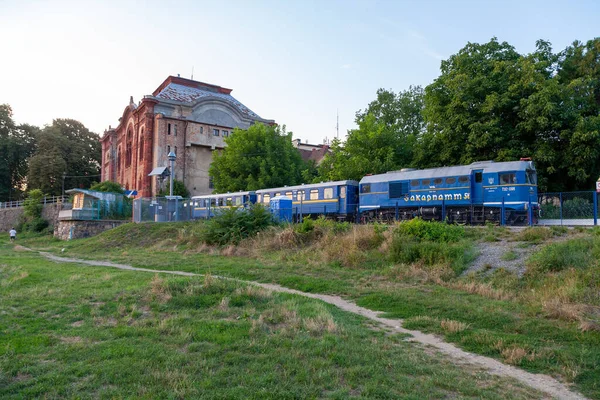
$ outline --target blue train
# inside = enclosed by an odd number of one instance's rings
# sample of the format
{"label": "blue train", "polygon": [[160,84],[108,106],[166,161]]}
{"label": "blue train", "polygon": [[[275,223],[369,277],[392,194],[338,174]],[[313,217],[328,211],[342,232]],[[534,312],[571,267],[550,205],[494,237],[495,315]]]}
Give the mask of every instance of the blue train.
{"label": "blue train", "polygon": [[422,170],[408,169],[363,177],[360,182],[351,180],[302,185],[258,190],[254,192],[242,192],[192,197],[195,218],[209,218],[218,208],[234,206],[246,207],[250,204],[259,203],[268,206],[271,198],[278,196],[285,196],[292,199],[292,213],[296,221],[307,216],[323,215],[337,219],[363,222],[375,220],[386,221],[411,219],[417,216],[429,220],[441,220],[445,217],[449,222],[479,224],[487,221],[498,222],[503,220],[507,224],[526,224],[530,216],[534,218],[537,207],[537,177],[535,167],[529,158],[520,161],[502,162],[484,161],[468,165],[426,169]]}

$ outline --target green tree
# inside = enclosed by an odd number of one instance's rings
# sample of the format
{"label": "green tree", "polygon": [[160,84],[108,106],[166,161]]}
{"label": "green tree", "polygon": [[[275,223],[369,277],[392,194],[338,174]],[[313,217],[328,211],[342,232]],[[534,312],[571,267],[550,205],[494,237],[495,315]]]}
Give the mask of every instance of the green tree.
{"label": "green tree", "polygon": [[367,173],[380,173],[411,166],[414,158],[415,146],[425,127],[423,116],[423,89],[417,85],[397,94],[383,89],[378,90],[376,99],[370,103],[366,110],[359,110],[356,114],[356,122],[359,128],[349,131],[346,143],[334,140],[331,147],[331,152],[325,158],[319,168],[319,176],[321,180],[359,179]]}
{"label": "green tree", "polygon": [[255,124],[246,130],[236,129],[226,140],[227,146],[220,154],[216,152],[208,173],[213,179],[215,192],[219,193],[246,190],[255,190],[263,188],[293,185],[301,183],[303,170],[308,168],[303,161],[298,151],[294,147],[291,140],[292,132],[287,133],[284,127]]}
{"label": "green tree", "polygon": [[[190,194],[184,183],[180,180],[174,179],[173,184],[173,196],[180,196],[184,198],[189,198]],[[168,196],[170,193],[170,184],[167,179],[166,186],[159,191],[158,196]]]}
{"label": "green tree", "polygon": [[28,167],[27,161],[35,149],[35,139],[39,129],[33,126],[25,124],[19,126],[15,124],[12,118],[12,110],[9,105],[4,104],[0,106],[0,201],[15,200],[21,198],[22,192],[26,185],[26,178]]}
{"label": "green tree", "polygon": [[95,183],[90,187],[90,191],[91,190],[102,192],[107,192],[124,194],[124,191],[120,184],[116,182],[108,181],[102,181],[104,182]]}
{"label": "green tree", "polygon": [[51,195],[61,195],[64,173],[67,177],[65,181],[65,188],[82,187],[88,187],[99,174],[100,169],[101,147],[98,136],[90,131],[80,122],[70,119],[55,119],[51,125],[45,127],[38,136],[38,145],[35,153],[30,160],[29,164],[28,183],[31,188],[39,188]]}

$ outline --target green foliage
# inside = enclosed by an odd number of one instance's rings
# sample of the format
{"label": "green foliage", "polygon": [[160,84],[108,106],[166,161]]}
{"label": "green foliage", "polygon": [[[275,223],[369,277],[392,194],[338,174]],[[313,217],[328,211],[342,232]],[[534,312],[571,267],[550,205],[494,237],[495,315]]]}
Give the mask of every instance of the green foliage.
{"label": "green foliage", "polygon": [[0,201],[17,200],[21,198],[22,192],[26,178],[28,166],[27,161],[35,149],[36,136],[39,130],[37,127],[24,124],[19,126],[15,124],[12,118],[12,108],[7,104],[0,104]]}
{"label": "green foliage", "polygon": [[200,239],[207,244],[216,245],[237,244],[243,239],[254,235],[270,226],[275,225],[275,221],[268,209],[259,204],[253,204],[247,209],[232,207],[223,209],[214,217],[204,223]]}
{"label": "green foliage", "polygon": [[214,153],[209,173],[213,180],[214,188],[216,192],[220,193],[244,190],[255,190],[263,188],[300,184],[303,171],[310,168],[302,160],[300,154],[291,141],[292,133],[287,133],[284,127],[255,124],[245,130],[235,129],[226,140],[227,146],[221,153]]}
{"label": "green foliage", "polygon": [[40,189],[29,190],[27,199],[24,202],[24,213],[20,216],[17,230],[24,232],[43,232],[49,225],[48,221],[42,218],[43,206],[42,200],[43,202],[44,194]]}
{"label": "green foliage", "polygon": [[43,209],[43,202],[44,195],[42,191],[38,189],[28,191],[28,196],[23,205],[24,209],[24,215],[31,218],[37,218],[41,217]]}
{"label": "green foliage", "polygon": [[423,89],[417,85],[397,94],[380,88],[377,93],[377,99],[370,103],[366,110],[357,112],[356,117],[357,129],[349,131],[347,141],[343,144],[338,140],[334,140],[331,147],[332,152],[327,155],[319,167],[319,175],[321,180],[361,179],[366,173],[381,173],[413,165],[413,153],[419,136],[424,128],[422,113],[423,105]]}
{"label": "green foliage", "polygon": [[427,266],[445,265],[450,267],[456,276],[465,269],[473,257],[471,244],[464,241],[465,232],[464,227],[436,222],[430,222],[417,218],[412,220],[400,223],[395,230],[390,251],[390,259],[394,262],[409,264],[420,262]]}
{"label": "green foliage", "polygon": [[553,231],[548,228],[544,227],[528,227],[517,234],[514,239],[518,241],[530,242],[533,243],[540,243],[547,239],[551,238],[553,235]]}
{"label": "green foliage", "polygon": [[[189,192],[182,181],[174,179],[173,184],[173,196],[180,196],[184,198],[189,198],[190,195]],[[159,196],[168,196],[170,193],[169,180],[166,181],[166,186],[159,191]]]}
{"label": "green foliage", "polygon": [[433,221],[426,221],[420,218],[415,218],[411,220],[401,223],[397,226],[395,234],[399,236],[406,237],[413,239],[443,242],[457,242],[465,237],[465,230],[463,226],[454,225]]}
{"label": "green foliage", "polygon": [[35,152],[29,161],[28,184],[30,188],[38,188],[50,195],[58,195],[62,194],[63,174],[70,176],[65,179],[65,189],[77,187],[89,187],[100,171],[101,146],[97,135],[91,132],[80,122],[70,119],[55,119],[51,125],[47,126],[39,133]]}
{"label": "green foliage", "polygon": [[[593,204],[590,200],[578,197],[577,197],[563,201],[562,212],[562,218],[575,219],[580,219],[593,218],[594,213],[593,208]],[[553,203],[543,203],[541,206],[541,217],[545,219],[561,219],[560,206]]]}
{"label": "green foliage", "polygon": [[90,187],[90,191],[91,190],[102,192],[107,192],[124,194],[124,191],[120,184],[116,182],[108,181],[104,181],[99,183],[95,183]]}
{"label": "green foliage", "polygon": [[600,256],[600,241],[587,238],[569,240],[565,242],[549,244],[533,255],[527,261],[527,275],[537,275],[549,272],[557,272],[572,268],[584,269],[597,264],[598,257]]}

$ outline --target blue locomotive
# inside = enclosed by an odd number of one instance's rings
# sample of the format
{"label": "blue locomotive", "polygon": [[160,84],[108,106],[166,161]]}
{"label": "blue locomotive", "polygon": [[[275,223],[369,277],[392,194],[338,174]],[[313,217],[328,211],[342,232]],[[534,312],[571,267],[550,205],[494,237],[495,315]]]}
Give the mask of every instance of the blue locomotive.
{"label": "blue locomotive", "polygon": [[297,221],[302,217],[323,215],[331,218],[354,221],[359,220],[365,222],[375,220],[385,221],[404,220],[419,217],[429,220],[446,220],[456,223],[482,224],[487,221],[511,224],[526,224],[529,217],[534,218],[537,207],[537,177],[535,167],[529,158],[520,161],[500,162],[487,161],[477,162],[467,165],[418,170],[408,169],[363,177],[360,182],[350,180],[282,187],[243,192],[197,196],[193,196],[194,218],[208,218],[213,216],[217,210],[230,206],[246,207],[250,204],[259,203],[268,207],[271,199],[278,196],[285,196],[292,199],[292,214]]}
{"label": "blue locomotive", "polygon": [[473,163],[469,165],[418,170],[408,169],[364,177],[360,182],[360,199],[359,214],[363,220],[379,219],[388,220],[401,220],[413,218],[417,216],[431,220],[442,220],[442,215],[451,222],[476,224],[488,221],[498,222],[502,221],[502,210],[504,210],[504,223],[509,224],[522,224],[528,222],[528,207],[537,208],[537,179],[535,167],[528,158],[520,161],[504,162],[485,161]]}

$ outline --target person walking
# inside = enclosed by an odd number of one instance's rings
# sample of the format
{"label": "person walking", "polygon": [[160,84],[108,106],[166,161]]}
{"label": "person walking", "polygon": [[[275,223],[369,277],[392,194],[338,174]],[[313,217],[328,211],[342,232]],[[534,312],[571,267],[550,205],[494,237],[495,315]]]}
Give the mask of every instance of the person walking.
{"label": "person walking", "polygon": [[10,237],[10,241],[13,242],[16,240],[16,235],[17,233],[15,229],[13,227],[9,232]]}

